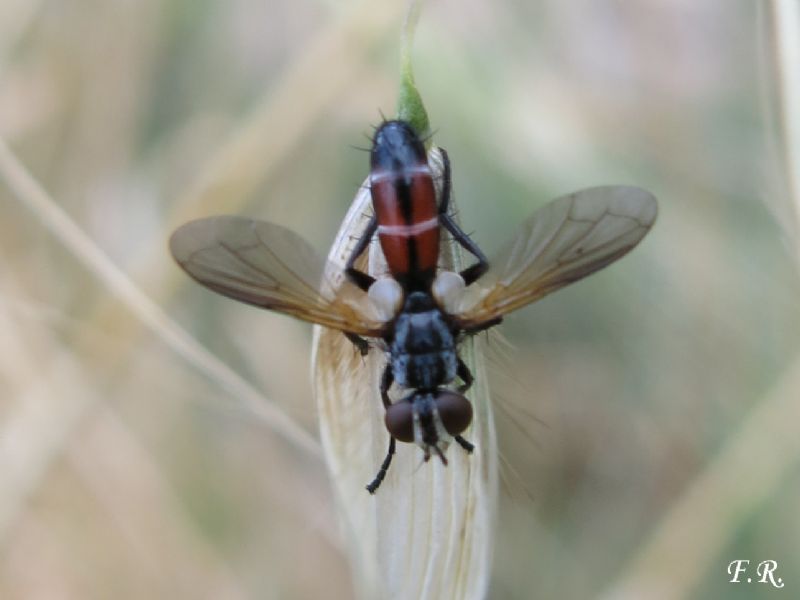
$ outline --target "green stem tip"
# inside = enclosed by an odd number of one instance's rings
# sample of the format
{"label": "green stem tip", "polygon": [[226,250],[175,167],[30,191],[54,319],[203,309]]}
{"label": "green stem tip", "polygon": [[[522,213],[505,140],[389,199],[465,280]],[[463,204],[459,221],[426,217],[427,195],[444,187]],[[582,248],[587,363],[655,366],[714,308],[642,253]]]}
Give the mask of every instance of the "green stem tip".
{"label": "green stem tip", "polygon": [[401,45],[401,74],[397,108],[397,118],[409,122],[422,139],[430,139],[430,125],[427,113],[421,96],[415,85],[411,59],[411,46],[421,10],[421,2],[417,0],[411,0],[403,29]]}

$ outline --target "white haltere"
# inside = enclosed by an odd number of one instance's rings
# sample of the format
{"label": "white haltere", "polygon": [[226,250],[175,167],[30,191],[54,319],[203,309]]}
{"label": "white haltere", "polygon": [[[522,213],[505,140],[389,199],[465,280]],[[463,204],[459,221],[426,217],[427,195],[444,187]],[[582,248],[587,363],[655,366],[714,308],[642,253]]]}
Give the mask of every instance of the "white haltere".
{"label": "white haltere", "polygon": [[380,319],[385,322],[389,321],[395,317],[402,307],[404,293],[402,287],[393,277],[387,276],[381,276],[369,287],[368,296],[373,303],[376,311]]}
{"label": "white haltere", "polygon": [[[447,450],[448,467],[433,459],[421,466],[422,452],[417,445],[399,444],[391,468],[374,497],[365,490],[386,455],[389,439],[378,385],[386,360],[383,350],[374,345],[365,359],[340,332],[315,326],[312,377],[319,410],[321,438],[336,497],[343,535],[353,570],[355,588],[362,598],[430,599],[481,599],[486,597],[491,569],[497,485],[497,458],[495,434],[483,361],[473,339],[466,340],[458,351],[475,376],[474,386],[466,393],[474,408],[474,419],[463,436],[475,444],[475,451],[470,455],[454,443]],[[360,189],[340,229],[329,255],[330,266],[342,268],[373,211],[367,185]],[[357,266],[376,277],[388,272],[378,243],[373,244]],[[439,268],[457,272],[460,268],[460,246],[443,242]],[[440,154],[434,147],[429,154],[429,162],[438,187],[443,168]],[[449,299],[454,281],[444,281],[441,293]],[[389,392],[398,400],[397,388]]]}

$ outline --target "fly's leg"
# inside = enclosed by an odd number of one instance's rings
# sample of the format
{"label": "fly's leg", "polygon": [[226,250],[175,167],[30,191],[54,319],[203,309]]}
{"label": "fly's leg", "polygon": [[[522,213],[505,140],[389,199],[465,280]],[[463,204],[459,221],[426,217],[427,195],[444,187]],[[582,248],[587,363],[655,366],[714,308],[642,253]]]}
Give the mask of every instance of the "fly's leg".
{"label": "fly's leg", "polygon": [[[443,465],[446,466],[448,465],[448,461],[441,449],[438,445],[433,445],[429,448],[433,448],[435,452],[442,462]],[[425,462],[427,462],[431,456],[429,452],[426,451],[424,458]]]}
{"label": "fly's leg", "polygon": [[439,209],[439,219],[442,226],[446,228],[457,242],[466,250],[475,256],[477,263],[461,271],[460,275],[464,280],[465,284],[469,285],[483,275],[488,269],[488,260],[482,251],[457,224],[447,212],[449,205],[451,189],[451,170],[449,158],[446,151],[440,148],[444,166],[442,193],[442,199]]}
{"label": "fly's leg", "polygon": [[459,274],[464,280],[465,284],[469,285],[478,279],[487,271],[489,266],[487,258],[482,251],[468,235],[454,222],[448,214],[443,214],[439,216],[441,224],[452,234],[454,239],[466,250],[475,256],[478,262],[475,264],[463,270]]}
{"label": "fly's leg", "polygon": [[387,364],[382,375],[380,385],[380,394],[385,409],[388,409],[391,404],[391,400],[389,397],[388,392],[394,380],[394,375],[390,364]]}
{"label": "fly's leg", "polygon": [[466,440],[460,435],[456,435],[454,438],[457,443],[470,455],[474,450],[474,445]]}
{"label": "fly's leg", "polygon": [[464,382],[463,385],[459,386],[458,391],[462,393],[466,392],[472,385],[474,381],[474,377],[469,369],[462,359],[459,356],[457,367],[457,374],[462,380]]}
{"label": "fly's leg", "polygon": [[363,338],[355,334],[348,332],[344,332],[345,337],[354,345],[361,356],[366,356],[369,351],[369,343]]}
{"label": "fly's leg", "polygon": [[[368,246],[377,228],[377,218],[373,215],[368,224],[362,236],[357,243],[346,264],[345,269],[345,274],[350,281],[366,292],[375,280],[374,278],[367,274],[354,268],[354,263],[365,250]],[[368,342],[361,337],[351,333],[345,332],[345,335],[350,342],[354,344],[361,356],[366,356],[369,351],[369,347]]]}
{"label": "fly's leg", "polygon": [[471,328],[465,329],[463,330],[463,334],[471,336],[481,332],[489,329],[501,323],[503,319],[502,317],[496,317]]}
{"label": "fly's leg", "polygon": [[451,187],[451,168],[448,154],[443,148],[439,148],[443,162],[442,198],[439,208],[439,215],[447,214],[450,199]]}
{"label": "fly's leg", "polygon": [[[464,382],[464,384],[458,388],[459,392],[463,393],[471,387],[474,381],[474,378],[470,370],[460,357],[458,359],[457,374]],[[474,445],[466,440],[460,435],[455,435],[454,439],[467,453],[471,454],[474,449]]]}
{"label": "fly's leg", "polygon": [[[386,456],[375,478],[366,487],[367,491],[373,495],[384,479],[387,473],[395,451],[396,441],[394,437],[390,437],[389,448]],[[394,376],[390,364],[387,364],[381,377],[380,392],[383,403],[386,410],[391,405],[391,401],[388,395],[388,391],[394,380]]]}
{"label": "fly's leg", "polygon": [[371,482],[365,487],[370,494],[374,494],[384,479],[387,473],[395,451],[396,442],[394,437],[390,437],[388,452],[378,472],[372,482]]}
{"label": "fly's leg", "polygon": [[[395,451],[396,441],[394,437],[390,437],[388,452],[375,478],[365,487],[370,494],[374,494],[384,479],[387,473]],[[382,375],[380,385],[380,392],[384,408],[387,409],[391,404],[391,400],[389,397],[388,392],[394,380],[394,376],[390,364],[387,364]]]}
{"label": "fly's leg", "polygon": [[369,245],[377,229],[377,217],[373,214],[362,236],[354,248],[345,266],[345,273],[349,280],[361,289],[366,292],[375,280],[375,278],[366,273],[355,268],[354,263],[363,253]]}

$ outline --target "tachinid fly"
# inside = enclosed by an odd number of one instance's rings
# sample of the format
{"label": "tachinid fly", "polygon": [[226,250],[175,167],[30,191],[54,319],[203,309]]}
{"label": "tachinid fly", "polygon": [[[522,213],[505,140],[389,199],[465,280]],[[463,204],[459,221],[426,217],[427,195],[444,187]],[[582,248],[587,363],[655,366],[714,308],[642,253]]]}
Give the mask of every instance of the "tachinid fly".
{"label": "tachinid fly", "polygon": [[[386,121],[376,130],[371,151],[370,187],[374,214],[346,264],[342,282],[334,288],[323,276],[325,262],[300,236],[276,224],[230,216],[209,217],[185,224],[173,233],[169,245],[177,263],[202,285],[229,297],[344,332],[363,354],[369,351],[369,338],[388,356],[380,386],[390,450],[367,490],[373,494],[387,474],[397,441],[418,443],[427,461],[433,453],[446,463],[444,451],[451,437],[469,453],[474,446],[461,435],[472,422],[472,407],[464,394],[473,382],[472,374],[457,353],[461,339],[499,323],[503,316],[612,263],[632,249],[650,229],[657,215],[657,202],[651,194],[637,187],[609,186],[590,188],[554,200],[528,217],[515,237],[490,261],[448,214],[451,182],[449,161],[443,149],[444,175],[438,199],[423,142],[406,121]],[[437,270],[442,227],[475,258],[475,263],[459,273]],[[390,273],[377,279],[353,267],[376,234]],[[394,402],[389,394],[393,383],[406,392]],[[457,378],[462,384],[452,389]]]}

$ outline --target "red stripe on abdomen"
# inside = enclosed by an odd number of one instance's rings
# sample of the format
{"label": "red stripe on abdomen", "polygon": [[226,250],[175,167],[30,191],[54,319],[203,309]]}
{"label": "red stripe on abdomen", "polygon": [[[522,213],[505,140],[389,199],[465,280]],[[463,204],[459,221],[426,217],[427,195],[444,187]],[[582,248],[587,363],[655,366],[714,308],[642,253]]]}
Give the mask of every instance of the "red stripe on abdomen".
{"label": "red stripe on abdomen", "polygon": [[425,280],[433,277],[438,262],[439,246],[439,231],[438,212],[433,182],[428,169],[419,167],[393,177],[385,172],[374,173],[371,182],[373,205],[378,221],[378,235],[384,255],[392,275],[401,279],[405,276],[418,277]]}

